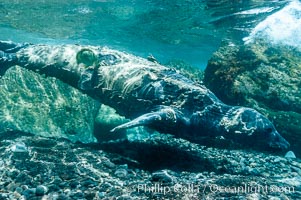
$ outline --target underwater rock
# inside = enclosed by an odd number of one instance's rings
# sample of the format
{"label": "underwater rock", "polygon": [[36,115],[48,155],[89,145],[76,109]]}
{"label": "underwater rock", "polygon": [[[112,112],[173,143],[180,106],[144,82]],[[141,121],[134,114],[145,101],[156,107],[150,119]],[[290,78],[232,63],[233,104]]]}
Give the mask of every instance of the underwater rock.
{"label": "underwater rock", "polygon": [[225,43],[212,57],[209,61],[205,71],[204,80],[205,85],[210,89],[223,101],[229,104],[246,106],[254,108],[265,114],[274,124],[277,130],[289,141],[291,141],[291,146],[295,153],[301,155],[301,151],[299,147],[301,144],[300,134],[301,128],[300,124],[301,120],[301,94],[300,90],[301,80],[300,81],[301,73],[301,52],[294,48],[288,46],[268,44],[260,40],[256,42],[243,45],[230,43]]}
{"label": "underwater rock", "polygon": [[86,143],[97,141],[93,135],[94,127],[94,120],[100,104],[85,95],[75,89],[53,78],[47,77],[47,78],[22,68],[16,66],[9,69],[0,80],[0,133],[17,130],[47,137],[67,138],[74,142],[78,141]]}
{"label": "underwater rock", "polygon": [[131,129],[123,130],[117,133],[113,133],[110,131],[118,125],[128,122],[129,122],[129,119],[127,119],[123,116],[117,114],[116,110],[106,105],[102,104],[95,119],[94,130],[94,135],[97,139],[97,140],[101,142],[120,139],[126,139],[126,138],[130,140],[140,139],[149,137],[150,133],[154,132],[155,131],[142,127],[136,127]]}
{"label": "underwater rock", "polygon": [[126,131],[121,132],[117,134],[113,134],[109,131],[111,130],[118,125],[122,123],[124,123],[128,121],[125,117],[118,115],[114,109],[108,106],[102,104],[100,107],[99,111],[95,119],[95,129],[94,134],[98,141],[104,141],[122,138],[126,138]]}

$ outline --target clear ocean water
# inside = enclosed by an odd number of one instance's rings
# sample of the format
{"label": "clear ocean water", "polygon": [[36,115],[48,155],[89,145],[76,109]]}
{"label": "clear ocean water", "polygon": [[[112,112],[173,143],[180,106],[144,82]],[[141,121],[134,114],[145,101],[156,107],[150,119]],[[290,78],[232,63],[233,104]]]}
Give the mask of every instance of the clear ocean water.
{"label": "clear ocean water", "polygon": [[[163,63],[176,59],[184,61],[196,67],[204,69],[207,61],[223,40],[241,40],[246,37],[255,35],[254,28],[270,16],[288,5],[291,1],[278,1],[224,0],[220,1],[212,0],[112,0],[66,0],[62,1],[56,0],[1,0],[0,5],[0,39],[18,42],[47,43],[74,43],[98,45],[104,45],[145,57],[151,54]],[[273,26],[280,21],[275,21],[269,26]],[[280,35],[271,35],[275,39]],[[295,23],[293,18],[290,23]],[[289,13],[288,9],[284,15]]]}
{"label": "clear ocean water", "polygon": [[[109,199],[275,199],[300,199],[301,193],[301,91],[301,0],[0,0],[0,199],[32,200],[84,199],[90,200]],[[173,67],[180,73],[197,82],[193,82],[169,69],[161,66],[156,62]],[[18,46],[3,40],[20,43],[47,44]],[[138,59],[130,54],[142,57],[155,56],[153,60]],[[83,45],[106,46],[111,48],[96,48]]]}

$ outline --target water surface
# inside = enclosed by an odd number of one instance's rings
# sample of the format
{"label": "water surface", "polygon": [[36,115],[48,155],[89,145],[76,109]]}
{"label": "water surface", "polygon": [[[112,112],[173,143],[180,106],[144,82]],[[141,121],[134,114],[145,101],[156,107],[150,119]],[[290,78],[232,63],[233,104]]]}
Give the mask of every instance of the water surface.
{"label": "water surface", "polygon": [[56,0],[2,0],[0,4],[0,39],[20,42],[47,43],[74,43],[98,45],[104,45],[145,57],[151,54],[157,58],[160,62],[165,63],[174,59],[183,60],[192,65],[203,69],[206,65],[207,61],[223,40],[241,40],[249,35],[254,27],[269,16],[285,7],[290,1],[236,0],[237,1],[225,0],[220,1],[212,0],[159,0],[79,0],[75,1],[71,0],[60,1]]}

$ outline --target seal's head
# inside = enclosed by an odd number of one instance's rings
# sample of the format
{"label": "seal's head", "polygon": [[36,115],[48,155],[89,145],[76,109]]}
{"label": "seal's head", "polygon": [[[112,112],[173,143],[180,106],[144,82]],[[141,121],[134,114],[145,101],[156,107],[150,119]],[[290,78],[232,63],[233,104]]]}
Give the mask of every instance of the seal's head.
{"label": "seal's head", "polygon": [[288,149],[290,145],[277,131],[272,123],[264,116],[255,110],[253,109],[242,107],[234,107],[230,109],[220,122],[221,127],[223,127],[226,137],[228,134],[228,138],[231,138],[239,143],[248,145],[257,149],[264,150],[284,150]]}

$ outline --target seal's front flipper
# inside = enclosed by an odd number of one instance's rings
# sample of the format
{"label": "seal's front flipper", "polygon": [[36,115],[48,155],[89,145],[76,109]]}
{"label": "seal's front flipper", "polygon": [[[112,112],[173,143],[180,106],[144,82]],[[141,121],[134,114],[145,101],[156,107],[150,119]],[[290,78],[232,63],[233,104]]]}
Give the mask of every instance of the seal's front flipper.
{"label": "seal's front flipper", "polygon": [[169,107],[164,107],[158,111],[149,113],[142,115],[135,119],[127,123],[118,126],[111,130],[111,132],[114,132],[122,129],[126,129],[135,127],[140,126],[147,126],[158,129],[163,129],[161,130],[167,129],[173,127],[177,124],[178,120],[178,116],[177,112],[173,109]]}

